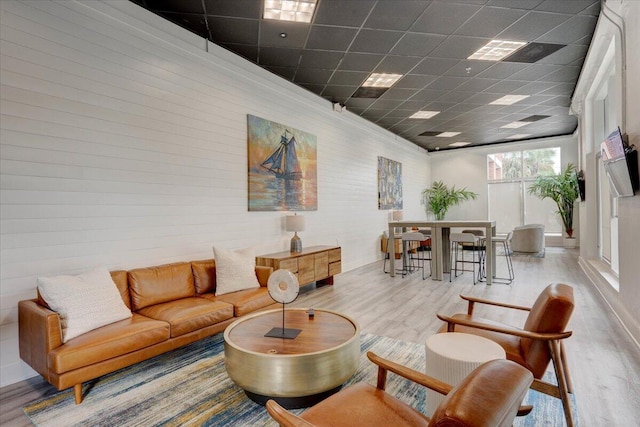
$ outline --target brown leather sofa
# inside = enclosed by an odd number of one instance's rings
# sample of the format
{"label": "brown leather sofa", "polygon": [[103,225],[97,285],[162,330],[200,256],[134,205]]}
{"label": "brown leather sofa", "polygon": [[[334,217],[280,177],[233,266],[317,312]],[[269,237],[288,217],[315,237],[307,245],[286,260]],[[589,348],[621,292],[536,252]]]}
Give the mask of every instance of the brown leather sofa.
{"label": "brown leather sofa", "polygon": [[265,288],[273,268],[256,266],[256,275],[261,287],[215,296],[216,281],[215,260],[189,261],[126,271],[112,271],[111,276],[118,288],[124,302],[132,311],[132,317],[91,331],[63,343],[59,314],[50,309],[41,297],[19,302],[19,343],[20,357],[60,391],[73,386],[76,404],[82,402],[82,383],[223,331],[231,323],[244,314],[263,309],[277,307]]}

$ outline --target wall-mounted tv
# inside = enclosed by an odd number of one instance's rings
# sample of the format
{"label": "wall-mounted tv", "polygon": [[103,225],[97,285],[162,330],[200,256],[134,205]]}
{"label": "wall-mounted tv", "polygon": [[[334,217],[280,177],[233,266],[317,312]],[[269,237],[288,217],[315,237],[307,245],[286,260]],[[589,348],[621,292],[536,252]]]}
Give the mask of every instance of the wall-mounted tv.
{"label": "wall-mounted tv", "polygon": [[638,172],[638,162],[637,151],[633,148],[628,146],[625,142],[619,128],[618,128],[601,143],[601,156],[610,184],[613,195],[617,197],[622,197],[633,196],[638,189],[639,185]]}

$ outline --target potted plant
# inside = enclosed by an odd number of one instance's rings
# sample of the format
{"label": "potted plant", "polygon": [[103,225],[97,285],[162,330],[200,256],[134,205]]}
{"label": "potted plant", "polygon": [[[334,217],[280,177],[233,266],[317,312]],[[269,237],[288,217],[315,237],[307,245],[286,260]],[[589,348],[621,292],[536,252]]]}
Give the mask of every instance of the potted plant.
{"label": "potted plant", "polygon": [[556,203],[558,210],[557,212],[560,216],[567,235],[565,242],[565,247],[575,247],[575,238],[573,238],[573,224],[574,204],[579,196],[579,192],[577,172],[575,166],[569,162],[564,171],[557,175],[538,176],[529,188],[529,193],[538,197],[541,199],[550,198]]}
{"label": "potted plant", "polygon": [[460,204],[463,201],[476,199],[477,193],[466,190],[466,187],[462,189],[456,189],[455,185],[450,188],[441,181],[434,181],[431,187],[426,189],[422,193],[426,211],[427,213],[432,212],[434,215],[436,220],[443,220],[448,209],[452,206]]}

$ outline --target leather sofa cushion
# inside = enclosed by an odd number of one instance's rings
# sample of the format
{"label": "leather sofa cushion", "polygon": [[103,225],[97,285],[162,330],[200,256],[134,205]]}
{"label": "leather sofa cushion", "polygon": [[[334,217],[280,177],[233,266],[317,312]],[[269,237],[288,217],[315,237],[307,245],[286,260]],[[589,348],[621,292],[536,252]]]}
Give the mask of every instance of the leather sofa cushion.
{"label": "leather sofa cushion", "polygon": [[138,311],[140,314],[155,319],[164,321],[170,323],[170,332],[172,338],[186,334],[223,321],[233,317],[233,306],[227,303],[219,301],[212,301],[201,298],[191,297],[168,302],[148,307]]}
{"label": "leather sofa cushion", "polygon": [[259,309],[276,303],[269,294],[267,288],[261,286],[260,288],[243,290],[216,296],[213,294],[205,294],[200,296],[204,298],[213,301],[221,301],[233,305],[234,309],[234,314],[236,317],[240,317]]}
{"label": "leather sofa cushion", "polygon": [[131,303],[128,284],[128,280],[127,271],[123,270],[113,271],[110,272],[112,279],[116,285],[126,306],[131,310]]}
{"label": "leather sofa cushion", "polygon": [[[455,325],[455,332],[467,333],[484,337],[489,339],[499,344],[505,350],[507,359],[515,362],[525,367],[528,367],[521,350],[520,337],[470,327],[466,327],[461,325]],[[507,325],[487,319],[460,313],[452,316],[453,318],[480,323],[496,326],[503,328],[510,328]],[[447,324],[445,323],[438,332],[443,333],[447,333]]]}
{"label": "leather sofa cushion", "polygon": [[177,263],[145,268],[136,269],[128,271],[128,277],[132,309],[138,311],[143,308],[153,305],[195,296],[195,289],[191,267],[191,263],[185,262]]}
{"label": "leather sofa cushion", "polygon": [[70,340],[63,345],[51,351],[48,356],[48,364],[50,369],[57,374],[60,374],[100,362],[168,340],[170,331],[168,323],[152,319],[133,313],[131,318],[119,321],[96,329]]}
{"label": "leather sofa cushion", "polygon": [[358,420],[377,420],[376,426],[428,426],[429,419],[405,403],[367,383],[357,383],[325,399],[322,403],[307,410],[300,417],[314,425],[344,425],[344,419],[354,420],[354,425],[358,425]]}
{"label": "leather sofa cushion", "polygon": [[191,266],[193,275],[196,294],[215,293],[216,285],[216,278],[215,263],[213,259],[197,261],[191,262]]}

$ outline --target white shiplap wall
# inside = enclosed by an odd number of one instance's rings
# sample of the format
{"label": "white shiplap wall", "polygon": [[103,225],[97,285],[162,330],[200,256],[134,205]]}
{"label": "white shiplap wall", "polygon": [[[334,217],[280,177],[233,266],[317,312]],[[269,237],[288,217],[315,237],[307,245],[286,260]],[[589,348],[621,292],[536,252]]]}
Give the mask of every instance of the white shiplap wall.
{"label": "white shiplap wall", "polygon": [[111,269],[127,269],[182,260],[210,258],[212,244],[230,248],[253,246],[260,253],[287,249],[291,234],[284,232],[281,212],[247,212],[246,114],[253,114],[315,134],[318,142],[318,211],[307,212],[307,230],[301,234],[304,245],[341,244],[345,271],[379,259],[378,239],[390,212],[377,210],[377,155],[403,162],[405,217],[424,218],[419,194],[429,181],[429,158],[424,151],[350,113],[333,113],[331,104],[151,14],[128,1],[1,1],[1,12],[1,129],[0,190],[1,212],[0,333],[1,386],[35,375],[19,358],[17,340],[17,301],[34,297],[37,276],[76,273],[101,264]]}

